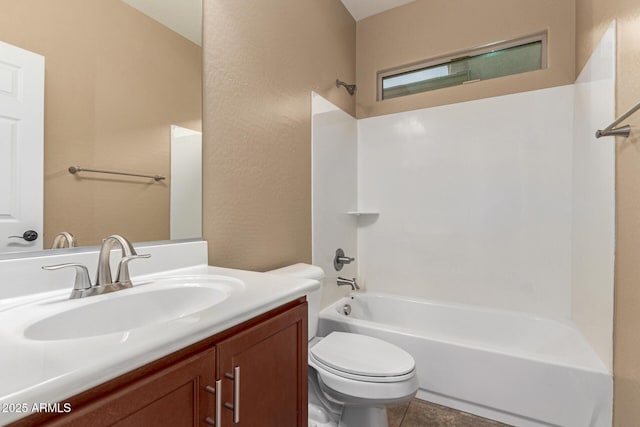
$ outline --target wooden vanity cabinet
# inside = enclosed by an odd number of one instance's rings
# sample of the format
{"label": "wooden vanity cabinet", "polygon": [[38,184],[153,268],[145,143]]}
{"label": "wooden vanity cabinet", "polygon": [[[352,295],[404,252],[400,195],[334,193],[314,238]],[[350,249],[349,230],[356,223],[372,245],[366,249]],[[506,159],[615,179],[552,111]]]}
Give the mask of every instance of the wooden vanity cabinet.
{"label": "wooden vanity cabinet", "polygon": [[215,408],[214,400],[205,388],[209,386],[215,386],[215,348],[211,348],[116,390],[103,397],[96,399],[65,415],[57,417],[44,425],[59,426],[95,427],[108,426],[128,427],[157,426],[187,427],[205,425],[204,421],[208,417],[213,420]]}
{"label": "wooden vanity cabinet", "polygon": [[73,410],[66,414],[36,413],[15,422],[9,426],[106,426],[131,427],[154,426],[178,427],[215,425],[216,416],[216,394],[220,393],[220,427],[244,426],[251,427],[302,427],[307,425],[307,302],[301,298],[119,377],[64,401],[71,404]]}
{"label": "wooden vanity cabinet", "polygon": [[287,427],[304,426],[308,425],[307,384],[308,363],[307,358],[308,342],[307,313],[305,304],[236,334],[217,344],[219,377],[222,381],[222,395],[223,401],[222,426],[271,427]]}

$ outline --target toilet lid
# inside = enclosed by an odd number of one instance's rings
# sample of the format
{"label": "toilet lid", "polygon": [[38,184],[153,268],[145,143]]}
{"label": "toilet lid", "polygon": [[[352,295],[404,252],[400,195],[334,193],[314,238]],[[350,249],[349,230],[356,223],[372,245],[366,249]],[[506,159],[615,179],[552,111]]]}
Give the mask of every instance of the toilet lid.
{"label": "toilet lid", "polygon": [[327,366],[339,371],[354,375],[374,377],[392,377],[404,375],[413,371],[415,367],[415,361],[411,355],[397,346],[376,338],[358,334],[339,332],[332,332],[309,350],[315,360]]}

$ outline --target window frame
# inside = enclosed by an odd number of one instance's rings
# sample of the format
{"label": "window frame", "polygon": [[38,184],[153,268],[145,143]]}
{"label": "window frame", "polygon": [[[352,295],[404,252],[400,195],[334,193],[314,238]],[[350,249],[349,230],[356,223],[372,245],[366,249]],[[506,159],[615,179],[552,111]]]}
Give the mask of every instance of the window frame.
{"label": "window frame", "polygon": [[[449,54],[384,70],[378,72],[376,79],[377,83],[376,94],[376,101],[401,98],[406,95],[385,99],[383,97],[383,79],[386,78],[440,65],[447,65],[455,61],[473,57],[488,53],[511,48],[537,42],[541,42],[541,63],[540,70],[547,68],[548,62],[547,54],[548,50],[548,31],[546,30],[538,33],[509,40],[504,40],[490,43],[467,50],[459,51]],[[472,83],[480,80],[471,80],[462,84]],[[411,95],[430,92],[431,91],[422,91]]]}

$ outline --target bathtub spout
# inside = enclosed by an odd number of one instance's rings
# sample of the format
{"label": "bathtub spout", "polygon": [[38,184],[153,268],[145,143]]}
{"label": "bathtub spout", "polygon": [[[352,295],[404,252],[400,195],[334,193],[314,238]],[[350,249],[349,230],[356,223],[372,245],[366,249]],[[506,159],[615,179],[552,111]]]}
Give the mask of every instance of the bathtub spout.
{"label": "bathtub spout", "polygon": [[346,285],[351,286],[354,291],[358,290],[361,288],[357,285],[356,280],[356,278],[350,279],[343,278],[338,276],[337,281],[337,285],[340,286]]}

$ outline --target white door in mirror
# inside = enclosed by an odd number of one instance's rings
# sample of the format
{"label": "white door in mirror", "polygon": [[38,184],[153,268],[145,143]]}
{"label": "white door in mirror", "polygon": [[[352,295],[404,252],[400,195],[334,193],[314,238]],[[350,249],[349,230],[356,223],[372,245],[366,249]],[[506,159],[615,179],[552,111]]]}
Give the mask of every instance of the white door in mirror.
{"label": "white door in mirror", "polygon": [[0,41],[0,252],[34,251],[42,249],[43,205],[43,154],[44,80],[44,57]]}

